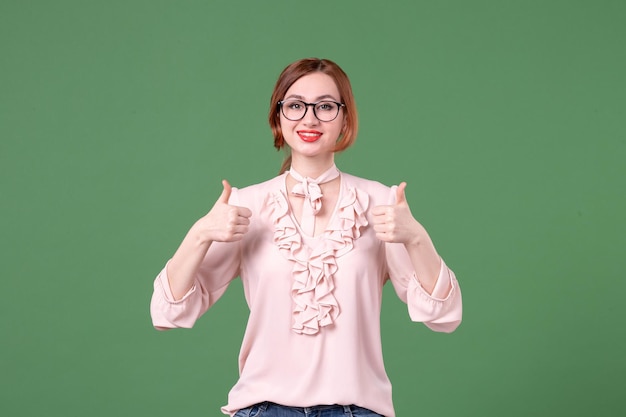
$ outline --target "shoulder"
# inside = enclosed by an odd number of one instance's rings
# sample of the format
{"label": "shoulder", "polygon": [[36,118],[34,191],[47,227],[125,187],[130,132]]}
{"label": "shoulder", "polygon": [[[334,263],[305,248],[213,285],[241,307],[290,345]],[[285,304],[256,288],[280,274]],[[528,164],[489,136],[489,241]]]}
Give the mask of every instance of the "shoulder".
{"label": "shoulder", "polygon": [[396,186],[391,187],[374,180],[367,179],[348,174],[342,172],[342,177],[347,188],[356,190],[357,194],[362,193],[366,194],[371,206],[391,204],[394,199]]}
{"label": "shoulder", "polygon": [[236,198],[232,200],[232,204],[249,206],[263,203],[269,193],[280,191],[284,182],[284,174],[283,174],[260,183],[246,186],[242,188],[234,187],[233,190],[233,196]]}
{"label": "shoulder", "polygon": [[377,181],[363,178],[342,172],[342,176],[347,186],[359,189],[366,192],[370,195],[376,195],[387,196],[390,192],[392,188]]}
{"label": "shoulder", "polygon": [[284,181],[285,173],[267,180],[260,183],[249,185],[238,189],[240,193],[245,194],[253,194],[257,192],[263,192],[280,188]]}

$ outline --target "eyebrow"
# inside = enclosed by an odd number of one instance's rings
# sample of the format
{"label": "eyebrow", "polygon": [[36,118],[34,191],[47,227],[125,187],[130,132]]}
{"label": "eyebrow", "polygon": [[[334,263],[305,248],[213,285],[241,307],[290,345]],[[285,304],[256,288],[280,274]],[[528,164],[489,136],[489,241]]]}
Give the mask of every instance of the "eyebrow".
{"label": "eyebrow", "polygon": [[[336,98],[331,95],[328,94],[317,97],[315,100],[317,102],[326,99],[331,99],[334,101],[338,101]],[[286,99],[291,98],[300,100],[305,101],[306,101],[304,97],[299,95],[292,94],[292,95],[284,98]]]}

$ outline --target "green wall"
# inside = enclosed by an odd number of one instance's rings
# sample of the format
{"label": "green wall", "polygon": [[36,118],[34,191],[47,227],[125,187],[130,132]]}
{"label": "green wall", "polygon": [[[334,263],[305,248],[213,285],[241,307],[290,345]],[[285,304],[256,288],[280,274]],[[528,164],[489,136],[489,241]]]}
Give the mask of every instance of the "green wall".
{"label": "green wall", "polygon": [[193,222],[211,208],[225,178],[240,187],[274,176],[281,162],[265,120],[269,97],[278,73],[294,59],[311,56],[331,57],[351,75],[361,118],[359,141],[337,160],[342,170],[393,185],[405,180],[412,211],[429,230],[439,250],[460,279],[464,297],[464,323],[451,335],[437,334],[409,321],[405,306],[386,288],[382,321],[385,352],[398,416],[614,416],[624,412],[623,394],[626,384],[625,268],[626,158],[626,3],[622,1],[417,1],[395,2],[319,1],[0,1],[0,233],[2,277],[0,311],[0,414],[10,416],[216,416],[237,376],[237,356],[247,314],[239,280],[193,330],[153,331],[148,309],[153,279]]}

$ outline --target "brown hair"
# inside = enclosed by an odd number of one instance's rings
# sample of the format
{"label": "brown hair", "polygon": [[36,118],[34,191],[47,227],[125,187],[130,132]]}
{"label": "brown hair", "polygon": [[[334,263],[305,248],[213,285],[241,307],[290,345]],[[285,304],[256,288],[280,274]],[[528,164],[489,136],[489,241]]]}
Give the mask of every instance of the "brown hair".
{"label": "brown hair", "polygon": [[[330,76],[335,82],[339,91],[341,101],[345,104],[344,111],[344,126],[335,148],[335,152],[343,151],[353,144],[356,139],[358,127],[358,120],[356,106],[349,79],[345,72],[335,63],[329,59],[307,58],[297,61],[287,66],[280,75],[274,88],[270,101],[269,122],[274,138],[274,146],[279,150],[286,146],[280,125],[280,112],[278,104],[284,97],[288,89],[301,77],[316,72],[321,72]],[[281,166],[280,173],[284,172],[291,165],[291,156],[287,155]]]}

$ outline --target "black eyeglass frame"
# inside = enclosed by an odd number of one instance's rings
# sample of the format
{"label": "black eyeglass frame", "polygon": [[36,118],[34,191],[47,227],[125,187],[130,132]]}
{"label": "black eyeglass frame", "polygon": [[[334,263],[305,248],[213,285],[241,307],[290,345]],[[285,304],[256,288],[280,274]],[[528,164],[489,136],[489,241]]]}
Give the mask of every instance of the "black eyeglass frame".
{"label": "black eyeglass frame", "polygon": [[[303,119],[306,115],[309,107],[312,107],[314,116],[321,122],[330,122],[336,120],[342,107],[345,107],[345,104],[331,100],[324,100],[314,103],[308,103],[304,101],[295,99],[291,99],[289,100],[282,100],[277,103],[278,108],[279,107],[282,114],[287,120],[294,121],[298,121]],[[283,104],[290,101],[297,101],[304,104],[305,110],[303,114],[300,118],[296,119],[291,119],[285,115],[283,108]],[[323,120],[318,117],[316,111],[316,105],[326,102],[336,104],[338,107],[337,113],[333,119],[329,120]]]}

